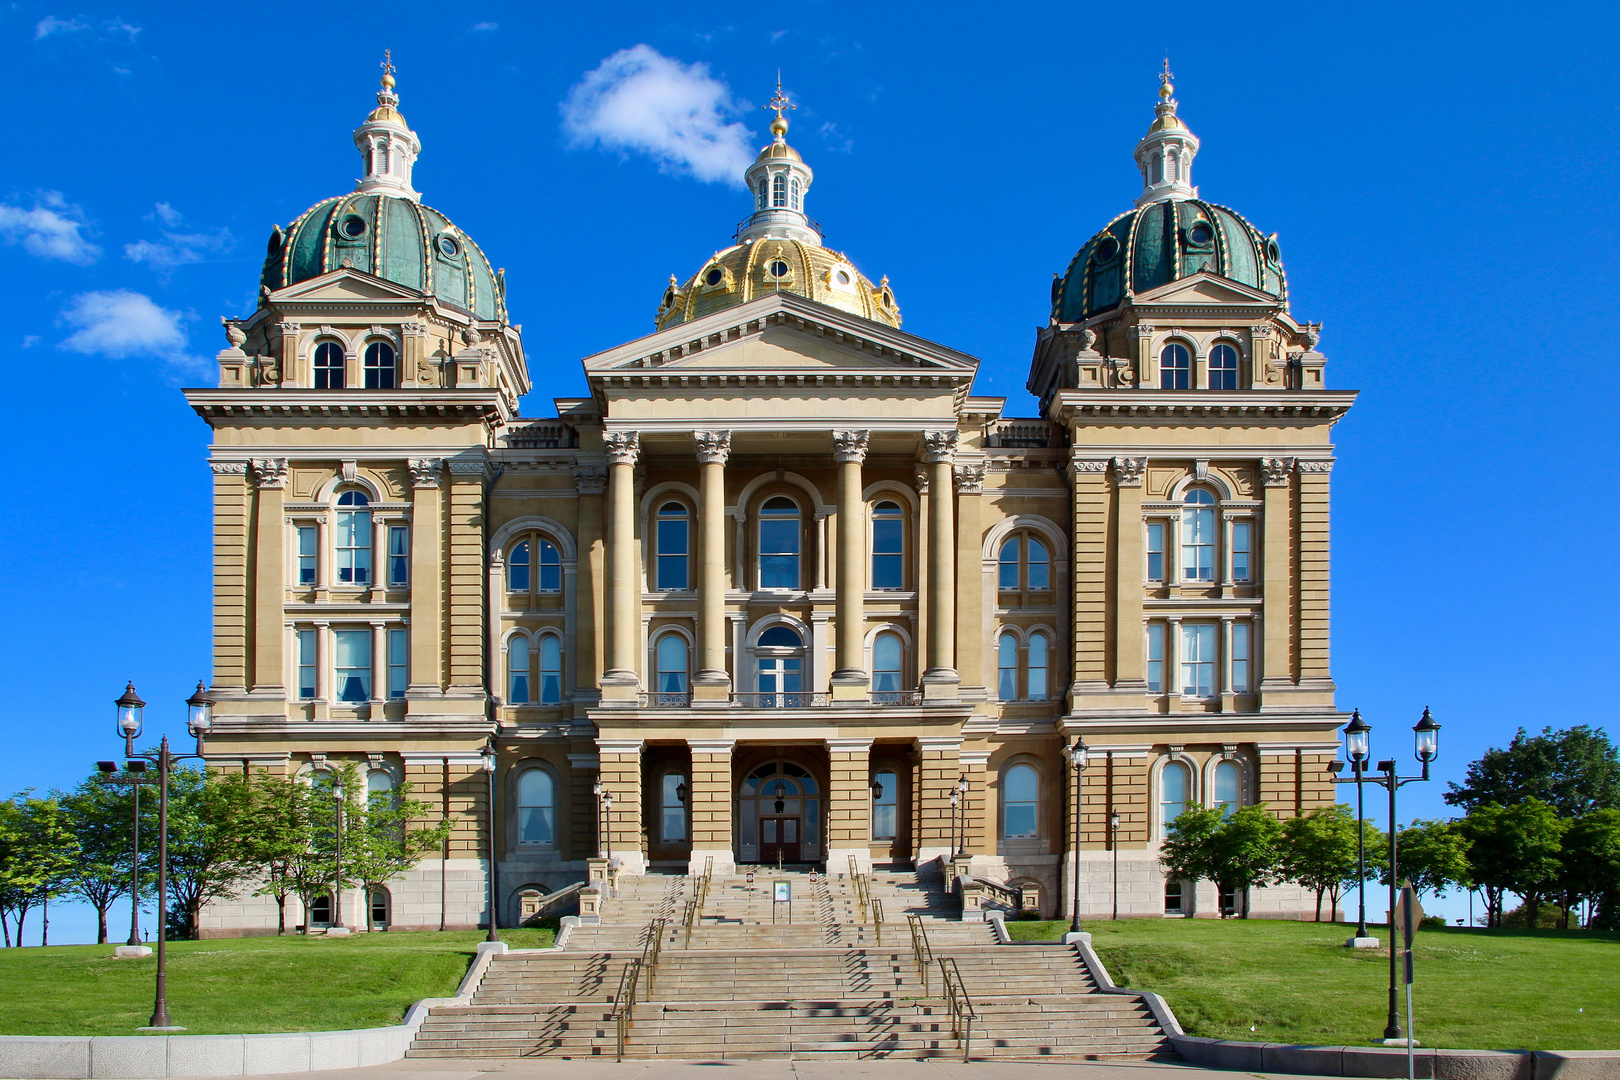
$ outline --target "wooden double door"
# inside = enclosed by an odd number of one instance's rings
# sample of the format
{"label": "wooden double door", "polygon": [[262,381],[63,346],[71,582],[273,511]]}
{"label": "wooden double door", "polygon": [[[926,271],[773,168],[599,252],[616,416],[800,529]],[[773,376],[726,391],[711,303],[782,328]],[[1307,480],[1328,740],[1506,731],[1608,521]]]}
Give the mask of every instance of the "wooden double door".
{"label": "wooden double door", "polygon": [[800,816],[762,815],[758,820],[760,843],[760,862],[765,863],[796,863],[800,861],[800,849],[802,833]]}

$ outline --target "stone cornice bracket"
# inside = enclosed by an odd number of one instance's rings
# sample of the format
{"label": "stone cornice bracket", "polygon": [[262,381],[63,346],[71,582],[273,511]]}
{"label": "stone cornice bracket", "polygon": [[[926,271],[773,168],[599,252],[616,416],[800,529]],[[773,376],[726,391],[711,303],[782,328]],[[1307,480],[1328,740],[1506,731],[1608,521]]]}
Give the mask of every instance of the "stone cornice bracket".
{"label": "stone cornice bracket", "polygon": [[248,463],[244,461],[210,461],[209,464],[212,472],[217,475],[245,475],[248,470]]}
{"label": "stone cornice bracket", "polygon": [[982,462],[954,465],[953,473],[957,492],[961,494],[982,494],[986,471],[986,463]]}
{"label": "stone cornice bracket", "polygon": [[1109,465],[1108,459],[1084,459],[1076,458],[1071,461],[1070,466],[1073,475],[1078,476],[1084,474],[1099,474],[1106,473]]}
{"label": "stone cornice bracket", "polygon": [[634,431],[611,431],[604,433],[604,449],[611,464],[627,464],[634,467],[638,460],[640,451],[638,433]]}
{"label": "stone cornice bracket", "polygon": [[949,463],[953,461],[960,433],[955,430],[925,432],[923,438],[923,452],[925,462],[930,464]]}
{"label": "stone cornice bracket", "polygon": [[1331,460],[1299,460],[1296,464],[1298,470],[1302,473],[1331,473],[1335,461]]}
{"label": "stone cornice bracket", "polygon": [[274,327],[278,335],[282,337],[296,336],[302,327],[296,322],[286,321],[275,323]]}
{"label": "stone cornice bracket", "polygon": [[451,459],[446,461],[446,467],[449,474],[454,477],[471,477],[476,478],[481,482],[489,476],[489,465],[484,459],[474,459]]}
{"label": "stone cornice bracket", "polygon": [[694,431],[694,438],[696,445],[699,464],[726,464],[730,454],[731,433],[728,429],[719,431]]}
{"label": "stone cornice bracket", "polygon": [[440,485],[440,474],[443,463],[441,459],[423,458],[412,458],[407,460],[413,489],[437,489]]}
{"label": "stone cornice bracket", "polygon": [[601,495],[605,492],[607,484],[607,470],[605,466],[576,465],[573,469],[574,479],[578,490],[581,495]]}
{"label": "stone cornice bracket", "polygon": [[289,463],[287,458],[255,458],[249,462],[255,485],[261,490],[276,489],[284,489],[286,482]]}
{"label": "stone cornice bracket", "polygon": [[1275,330],[1271,325],[1265,324],[1254,325],[1249,327],[1249,332],[1252,338],[1258,340],[1266,340],[1275,337]]}
{"label": "stone cornice bracket", "polygon": [[404,336],[409,337],[426,337],[428,334],[428,327],[426,323],[417,321],[408,321],[401,324],[400,329]]}
{"label": "stone cornice bracket", "polygon": [[1264,487],[1284,487],[1290,484],[1296,465],[1296,459],[1290,457],[1261,459]]}
{"label": "stone cornice bracket", "polygon": [[869,440],[869,430],[843,430],[832,432],[835,462],[862,464],[867,456]]}
{"label": "stone cornice bracket", "polygon": [[1127,337],[1131,340],[1136,340],[1146,336],[1149,336],[1156,332],[1157,327],[1147,324],[1136,324],[1127,327]]}
{"label": "stone cornice bracket", "polygon": [[1112,462],[1116,487],[1141,487],[1148,461],[1147,457],[1114,457]]}
{"label": "stone cornice bracket", "polygon": [[929,479],[928,472],[925,466],[920,464],[915,467],[914,474],[915,488],[918,493],[922,495],[928,494],[929,488]]}

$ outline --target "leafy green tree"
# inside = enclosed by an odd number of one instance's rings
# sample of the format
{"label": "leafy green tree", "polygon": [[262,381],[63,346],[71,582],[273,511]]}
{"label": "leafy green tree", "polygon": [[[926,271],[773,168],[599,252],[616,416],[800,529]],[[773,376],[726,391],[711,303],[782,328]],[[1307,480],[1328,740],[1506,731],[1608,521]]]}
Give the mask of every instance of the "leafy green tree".
{"label": "leafy green tree", "polygon": [[1324,894],[1330,897],[1330,911],[1337,911],[1339,897],[1345,885],[1356,880],[1358,865],[1356,821],[1350,807],[1342,803],[1318,808],[1307,815],[1291,818],[1283,823],[1283,833],[1281,873],[1288,878],[1315,892],[1315,921],[1320,922]]}
{"label": "leafy green tree", "polygon": [[[346,763],[317,775],[310,783],[309,808],[309,840],[306,850],[290,867],[290,880],[302,903],[305,915],[304,934],[310,930],[310,916],[317,896],[350,888],[359,882],[355,871],[356,857],[362,855],[366,817],[359,795],[364,788],[354,763]],[[338,847],[341,828],[341,853]],[[341,801],[335,794],[341,789]]]}
{"label": "leafy green tree", "polygon": [[1505,806],[1490,804],[1475,807],[1455,825],[1469,845],[1470,878],[1486,895],[1488,926],[1502,926],[1504,893],[1513,892],[1524,898],[1528,923],[1536,924],[1540,899],[1555,888],[1561,870],[1560,855],[1565,824],[1549,804],[1533,797]]}
{"label": "leafy green tree", "polygon": [[1598,900],[1601,910],[1610,897],[1620,894],[1620,810],[1605,808],[1589,812],[1569,822],[1562,839],[1561,866],[1558,883],[1564,909],[1563,928],[1568,929],[1568,912],[1585,899]]}
{"label": "leafy green tree", "polygon": [[[49,900],[64,893],[77,856],[77,844],[60,804],[54,799],[37,799],[24,792],[0,804],[0,925],[5,925],[8,915],[15,920],[15,946],[22,946],[26,915],[33,907],[48,905]],[[48,921],[42,932],[42,944],[48,943]],[[12,945],[9,927],[5,933],[6,945]]]}
{"label": "leafy green tree", "polygon": [[1488,804],[1507,806],[1528,797],[1552,805],[1560,817],[1573,818],[1597,808],[1620,809],[1620,751],[1604,731],[1581,725],[1557,732],[1546,726],[1540,735],[1530,737],[1521,727],[1506,748],[1490,748],[1482,757],[1470,764],[1463,784],[1450,783],[1444,801],[1467,811]]}
{"label": "leafy green tree", "polygon": [[[193,768],[178,768],[169,775],[169,911],[166,915],[174,937],[195,938],[198,934],[201,908],[207,903],[236,897],[257,869],[253,857],[253,797],[249,780],[241,775],[206,774]],[[157,844],[143,845],[143,860],[156,869]]]}
{"label": "leafy green tree", "polygon": [[288,896],[298,894],[302,865],[311,855],[311,786],[294,776],[281,776],[259,771],[251,781],[253,827],[248,838],[249,856],[263,878],[254,894],[274,897],[278,908],[278,935],[286,933],[286,903]]}
{"label": "leafy green tree", "polygon": [[435,810],[431,803],[408,798],[414,787],[407,780],[391,791],[370,793],[356,837],[353,856],[345,855],[346,865],[352,857],[353,875],[364,887],[367,895],[366,912],[367,930],[372,929],[370,894],[400,874],[414,868],[425,855],[438,849],[451,832],[452,824],[448,819],[426,827],[411,828],[411,823],[425,818]]}
{"label": "leafy green tree", "polygon": [[[1182,880],[1211,880],[1222,893],[1236,894],[1245,889],[1280,880],[1284,825],[1265,809],[1265,804],[1256,804],[1224,816],[1224,808],[1189,808],[1172,822],[1161,852],[1161,862],[1170,878]],[[1248,917],[1246,905],[1240,917]]]}
{"label": "leafy green tree", "polygon": [[1161,848],[1160,861],[1166,875],[1171,880],[1192,882],[1214,879],[1214,837],[1224,823],[1224,809],[1190,806],[1168,824]]}
{"label": "leafy green tree", "polygon": [[[1452,887],[1465,886],[1470,882],[1470,867],[1467,855],[1469,842],[1458,829],[1455,822],[1435,820],[1418,820],[1398,833],[1398,873],[1403,882],[1409,881],[1420,895],[1426,892],[1441,896]],[[1387,845],[1380,861],[1380,880],[1385,886],[1389,884]]]}
{"label": "leafy green tree", "polygon": [[[70,793],[58,795],[78,844],[79,855],[69,882],[69,892],[95,908],[98,918],[98,945],[108,942],[107,911],[118,898],[129,893],[132,885],[134,787],[103,783],[97,772]],[[143,785],[141,834],[155,846],[157,822],[155,785]],[[143,874],[142,895],[147,893],[147,880]]]}

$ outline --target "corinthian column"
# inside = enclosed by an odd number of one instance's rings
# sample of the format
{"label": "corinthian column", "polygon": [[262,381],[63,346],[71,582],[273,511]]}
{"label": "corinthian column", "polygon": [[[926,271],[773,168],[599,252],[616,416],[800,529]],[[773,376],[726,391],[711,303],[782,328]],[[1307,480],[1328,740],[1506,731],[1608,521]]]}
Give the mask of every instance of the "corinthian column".
{"label": "corinthian column", "polygon": [[924,437],[924,459],[930,473],[928,590],[929,598],[929,626],[927,666],[922,679],[925,700],[955,700],[960,679],[955,667],[955,551],[953,462],[958,436],[955,430],[927,432]]}
{"label": "corinthian column", "polygon": [[836,618],[836,666],[831,678],[832,697],[836,700],[865,701],[868,680],[863,653],[865,571],[862,484],[862,466],[867,452],[869,433],[864,430],[833,432],[834,455],[839,471],[837,537]]}
{"label": "corinthian column", "polygon": [[696,431],[694,435],[700,467],[700,483],[698,512],[699,598],[698,629],[698,669],[694,678],[694,701],[729,702],[730,683],[725,662],[725,600],[726,588],[725,561],[724,468],[729,455],[730,431]]}
{"label": "corinthian column", "polygon": [[608,663],[602,679],[603,700],[634,700],[639,690],[637,647],[639,608],[636,586],[634,526],[635,510],[634,469],[639,453],[638,435],[633,430],[604,433],[604,447],[609,460],[608,495],[608,584],[607,611],[609,620]]}

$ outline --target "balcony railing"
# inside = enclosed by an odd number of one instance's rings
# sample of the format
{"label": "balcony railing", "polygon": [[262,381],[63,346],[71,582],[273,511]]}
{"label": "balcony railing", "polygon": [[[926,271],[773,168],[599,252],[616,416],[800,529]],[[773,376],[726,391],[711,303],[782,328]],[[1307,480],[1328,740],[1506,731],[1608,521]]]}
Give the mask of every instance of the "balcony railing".
{"label": "balcony railing", "polygon": [[640,694],[640,706],[644,708],[685,708],[690,706],[693,695],[689,692],[652,692]]}
{"label": "balcony railing", "polygon": [[830,705],[830,695],[826,693],[798,692],[778,692],[774,693],[734,693],[730,696],[735,707],[765,709],[796,709],[826,707]]}
{"label": "balcony railing", "polygon": [[1057,425],[1037,419],[1008,419],[994,421],[989,425],[985,444],[990,447],[1009,448],[1050,448],[1063,446],[1062,431]]}
{"label": "balcony railing", "polygon": [[922,704],[923,696],[920,691],[887,691],[885,692],[873,692],[870,696],[871,705],[879,706],[916,706]]}
{"label": "balcony railing", "polygon": [[[761,709],[799,709],[831,707],[831,694],[823,692],[796,692],[746,692],[730,694],[730,706],[734,708]],[[693,693],[688,692],[644,692],[639,694],[638,707],[652,709],[684,709],[693,706]],[[868,698],[869,704],[880,707],[921,706],[924,702],[922,691],[909,690],[871,693]]]}
{"label": "balcony railing", "polygon": [[562,422],[539,422],[509,429],[503,436],[506,446],[513,449],[565,449],[574,446],[572,429]]}

